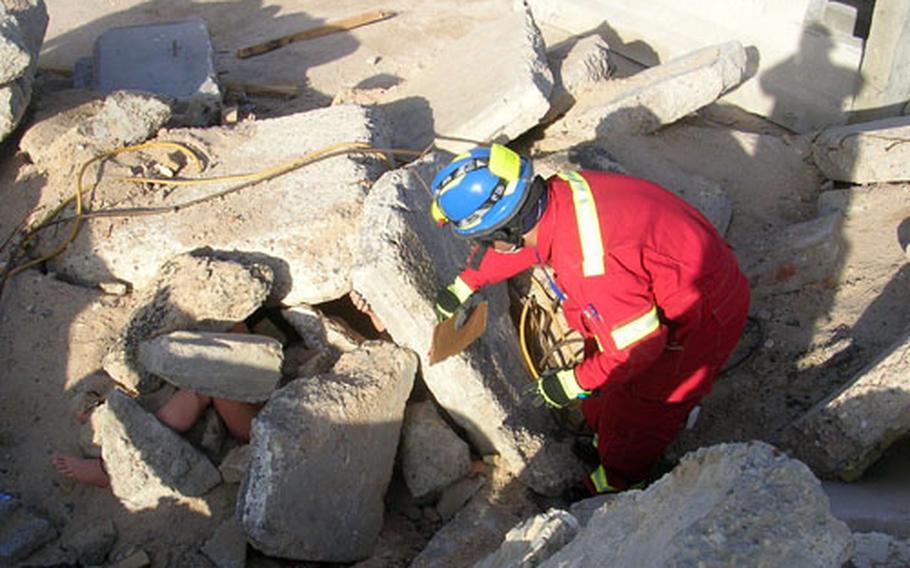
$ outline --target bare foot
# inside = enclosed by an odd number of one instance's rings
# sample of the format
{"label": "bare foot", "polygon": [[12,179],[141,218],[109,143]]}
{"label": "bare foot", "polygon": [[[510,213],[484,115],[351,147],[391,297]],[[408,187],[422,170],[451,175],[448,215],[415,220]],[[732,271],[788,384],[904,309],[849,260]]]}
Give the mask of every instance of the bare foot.
{"label": "bare foot", "polygon": [[100,458],[79,458],[72,456],[54,454],[52,458],[52,462],[56,470],[62,475],[79,483],[103,488],[110,486],[110,479],[106,471]]}
{"label": "bare foot", "polygon": [[383,333],[386,329],[383,323],[375,314],[372,310],[368,302],[356,291],[352,290],[350,293],[350,298],[356,309],[369,316],[374,327],[379,333]]}

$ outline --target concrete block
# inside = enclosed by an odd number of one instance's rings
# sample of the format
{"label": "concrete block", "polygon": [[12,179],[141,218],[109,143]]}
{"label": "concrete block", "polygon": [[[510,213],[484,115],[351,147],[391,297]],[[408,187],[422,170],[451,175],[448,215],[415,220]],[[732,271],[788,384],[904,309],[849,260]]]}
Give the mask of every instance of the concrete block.
{"label": "concrete block", "polygon": [[754,296],[788,292],[798,290],[808,285],[822,283],[835,274],[843,252],[843,245],[840,233],[844,217],[842,212],[836,210],[815,219],[787,227],[773,240],[762,244],[754,251],[750,251],[751,258],[743,262],[744,272],[751,281]]}
{"label": "concrete block", "polygon": [[419,178],[429,180],[448,159],[447,155],[433,154],[420,162],[388,173],[375,184],[366,200],[362,224],[359,261],[353,272],[354,288],[362,294],[397,343],[411,349],[421,357],[423,379],[436,400],[465,431],[474,448],[481,454],[499,453],[506,468],[539,493],[557,495],[585,473],[565,442],[559,441],[554,423],[546,410],[533,405],[531,398],[524,395],[530,383],[530,378],[521,361],[515,329],[508,313],[509,302],[504,285],[489,287],[483,293],[490,307],[486,333],[462,353],[431,366],[427,358],[431,343],[432,330],[437,321],[433,308],[437,288],[451,281],[464,265],[469,253],[468,244],[435,225],[428,214],[430,199]]}
{"label": "concrete block", "polygon": [[95,42],[93,57],[93,88],[105,95],[120,90],[136,90],[159,94],[174,99],[174,119],[177,124],[206,126],[219,119],[222,97],[213,62],[213,51],[206,21],[200,18],[192,18],[179,22],[123,27],[110,29],[101,34]]}
{"label": "concrete block", "polygon": [[619,494],[616,503],[597,511],[586,526],[572,542],[539,566],[549,568],[560,566],[663,566],[678,565],[739,566],[840,566],[849,559],[852,549],[852,535],[846,526],[828,513],[828,503],[818,481],[804,464],[785,456],[766,443],[723,444],[701,449],[684,457],[676,468],[644,491],[630,491]]}
{"label": "concrete block", "polygon": [[[351,290],[350,271],[353,263],[363,199],[371,182],[387,169],[386,163],[373,155],[346,154],[333,156],[252,185],[244,186],[243,190],[165,215],[144,216],[123,220],[98,218],[86,221],[76,240],[54,262],[53,270],[85,284],[116,279],[130,283],[134,289],[146,288],[169,258],[204,246],[225,251],[236,251],[235,256],[253,259],[272,267],[276,280],[271,301],[292,305],[324,302],[342,297]],[[205,177],[249,173],[253,170],[285,164],[311,153],[341,144],[388,147],[387,127],[376,110],[352,106],[338,106],[272,119],[245,122],[229,128],[169,129],[169,140],[211,149],[214,155]],[[165,196],[157,192],[135,197],[133,206],[172,206],[237,186],[233,182],[184,187]]]}
{"label": "concrete block", "polygon": [[910,565],[910,539],[896,538],[890,535],[876,532],[854,533],[854,551],[850,566],[854,568],[899,568]]}
{"label": "concrete block", "polygon": [[349,352],[357,348],[361,342],[344,326],[335,320],[327,317],[316,308],[306,305],[298,305],[282,311],[282,316],[295,330],[308,348],[334,352],[336,360],[341,353]]}
{"label": "concrete block", "polygon": [[365,342],[358,350],[343,354],[329,374],[295,380],[275,393],[253,422],[250,468],[239,491],[237,513],[251,544],[269,556],[312,561],[349,562],[370,557],[381,529],[384,509],[383,500],[392,473],[404,410],[417,370],[417,358],[412,352],[388,342]]}
{"label": "concrete block", "polygon": [[519,524],[507,533],[503,543],[497,551],[476,564],[473,568],[529,567],[538,565],[571,541],[582,530],[579,521],[569,512],[558,509],[551,509]]}
{"label": "concrete block", "polygon": [[8,83],[22,76],[27,70],[35,54],[30,53],[23,35],[23,31],[14,15],[9,13],[4,5],[0,4],[0,84]]}
{"label": "concrete block", "polygon": [[75,129],[76,140],[70,141],[72,145],[86,143],[99,153],[142,142],[154,136],[171,118],[171,108],[169,103],[157,96],[141,92],[115,91],[107,96],[99,112],[88,120],[78,125]]}
{"label": "concrete block", "polygon": [[483,488],[486,483],[486,479],[482,476],[470,478],[464,478],[457,481],[444,490],[435,508],[440,519],[447,522],[453,518],[474,496],[479,491]]}
{"label": "concrete block", "polygon": [[613,74],[614,68],[607,43],[599,35],[591,35],[583,38],[568,42],[548,51],[548,61],[554,76],[554,86],[550,96],[550,109],[540,122],[544,124],[551,122],[571,108],[577,99],[585,93],[602,86]]}
{"label": "concrete block", "polygon": [[865,43],[860,71],[861,78],[859,91],[853,102],[853,122],[866,121],[898,115],[906,101],[910,92],[910,0],[892,0],[874,4],[872,18],[868,36]]}
{"label": "concrete block", "polygon": [[643,134],[653,132],[714,101],[743,81],[746,69],[746,52],[739,42],[733,41],[719,45],[708,47],[640,72],[629,78],[610,82],[609,87],[586,93],[563,117],[545,129],[546,138],[539,145],[544,151],[553,151],[566,148],[585,141],[627,133]]}
{"label": "concrete block", "polygon": [[104,463],[111,480],[112,492],[130,512],[156,508],[161,499],[201,496],[221,482],[219,472],[211,462],[177,433],[163,424],[122,391],[115,390],[108,394],[107,402],[92,414],[92,421],[101,444]]}
{"label": "concrete block", "polygon": [[803,416],[789,426],[783,437],[783,444],[798,458],[808,464],[817,475],[824,478],[838,478],[848,481],[855,481],[876,461],[891,444],[910,433],[910,347],[910,335],[904,335],[877,359],[861,371],[841,390],[819,403]]}
{"label": "concrete block", "polygon": [[37,516],[16,498],[6,493],[0,493],[0,563],[7,565],[16,565],[20,562],[57,537],[57,531],[47,519]]}
{"label": "concrete block", "polygon": [[218,568],[245,568],[247,557],[247,543],[245,535],[239,521],[233,516],[223,522],[201,548],[201,552]]}
{"label": "concrete block", "polygon": [[210,250],[202,249],[174,257],[164,263],[153,282],[147,287],[137,292],[136,306],[131,313],[127,324],[109,350],[103,361],[104,368],[112,378],[129,391],[145,393],[154,391],[162,385],[161,380],[144,369],[137,359],[140,342],[147,339],[177,330],[196,329],[207,331],[226,331],[260,307],[271,290],[273,274],[268,265],[224,259]]}
{"label": "concrete block", "polygon": [[831,179],[861,184],[880,182],[910,181],[910,117],[895,117],[864,123],[831,128],[822,131],[814,140],[812,148],[813,159],[825,176]]}
{"label": "concrete block", "polygon": [[402,472],[410,493],[417,498],[434,493],[466,475],[471,467],[469,446],[457,436],[439,414],[431,401],[425,401],[412,404],[406,410],[401,443],[400,455]]}
{"label": "concrete block", "polygon": [[283,357],[281,344],[272,338],[249,334],[192,332],[177,331],[141,342],[138,351],[138,360],[149,373],[161,377],[177,387],[216,397],[247,402],[261,402],[267,399],[277,387],[281,377],[281,368]]}

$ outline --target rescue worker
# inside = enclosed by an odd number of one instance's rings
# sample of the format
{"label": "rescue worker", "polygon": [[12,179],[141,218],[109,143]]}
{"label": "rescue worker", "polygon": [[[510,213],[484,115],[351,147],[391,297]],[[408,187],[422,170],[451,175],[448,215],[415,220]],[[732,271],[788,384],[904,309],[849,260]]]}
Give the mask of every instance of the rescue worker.
{"label": "rescue worker", "polygon": [[553,407],[561,408],[580,397],[583,416],[593,431],[601,465],[584,482],[593,494],[624,490],[642,481],[683,426],[690,412],[711,389],[712,383],[736,345],[746,321],[750,298],[749,286],[728,244],[707,220],[689,204],[653,182],[618,174],[594,171],[564,172],[545,180],[533,174],[530,162],[502,145],[476,149],[456,158],[434,178],[432,215],[439,224],[449,224],[455,236],[476,242],[468,267],[437,294],[437,311],[443,320],[451,315],[481,287],[508,279],[537,264],[542,267],[561,302],[568,324],[586,337],[585,359],[574,367],[544,372],[537,384],[537,395]]}

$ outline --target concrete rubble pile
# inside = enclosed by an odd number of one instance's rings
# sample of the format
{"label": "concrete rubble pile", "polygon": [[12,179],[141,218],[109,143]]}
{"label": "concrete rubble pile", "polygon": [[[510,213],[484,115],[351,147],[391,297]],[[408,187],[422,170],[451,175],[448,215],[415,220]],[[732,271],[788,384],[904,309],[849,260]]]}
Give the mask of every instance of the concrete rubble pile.
{"label": "concrete rubble pile", "polygon": [[[158,193],[126,189],[133,207],[171,207],[168,215],[87,218],[78,237],[47,268],[68,281],[94,285],[123,284],[132,308],[103,360],[103,370],[116,384],[90,420],[115,495],[130,512],[154,508],[167,498],[189,503],[223,484],[237,484],[235,515],[219,520],[201,552],[219,567],[245,565],[247,543],[267,556],[309,562],[369,562],[381,543],[387,496],[397,465],[411,498],[433,511],[440,528],[411,566],[573,566],[681,564],[839,566],[861,549],[865,558],[906,558],[906,543],[861,538],[833,517],[814,474],[848,479],[857,477],[891,442],[909,432],[907,397],[883,396],[905,387],[907,339],[845,390],[795,423],[785,446],[814,470],[762,443],[720,445],[696,451],[646,491],[631,491],[589,504],[587,514],[541,509],[524,496],[511,508],[496,500],[497,476],[544,497],[557,497],[587,473],[547,409],[533,405],[505,284],[483,291],[491,309],[485,334],[465,351],[432,366],[429,362],[436,290],[457,275],[470,248],[433,224],[425,184],[466,140],[508,142],[541,125],[547,137],[536,145],[541,173],[579,166],[626,171],[637,170],[596,144],[603,138],[622,141],[646,136],[713,102],[746,79],[746,51],[737,41],[710,47],[617,81],[607,44],[589,37],[549,54],[527,7],[511,14],[519,34],[489,28],[469,50],[485,51],[492,42],[503,54],[480,77],[469,110],[439,91],[455,68],[472,63],[472,52],[443,69],[361,105],[362,93],[348,93],[351,103],[230,126],[172,128],[154,138],[176,111],[171,102],[149,94],[117,90],[64,116],[40,119],[23,136],[21,145],[39,166],[68,155],[78,159],[149,139],[182,142],[211,153],[204,177],[229,176],[281,165],[327,149],[349,149],[236,188],[226,181]],[[826,211],[816,219],[796,224],[745,267],[760,293],[779,293],[824,280],[842,253],[834,235],[844,212]],[[893,120],[824,131],[813,137],[812,156],[829,178],[862,182],[907,179],[905,148],[883,167],[862,162],[847,172],[845,155],[882,151],[878,135],[905,136],[906,121]],[[154,417],[155,406],[178,388],[214,397],[262,404],[248,445],[224,444],[224,428],[212,413],[207,444],[172,431]],[[716,183],[687,172],[672,172],[675,188],[725,233],[732,214],[732,201]],[[352,292],[362,297],[385,329],[381,339],[368,339],[322,310],[328,303],[346,300]],[[29,516],[26,543],[4,548],[0,559],[21,559],[57,535]],[[371,150],[431,143],[436,132],[438,148],[405,165]],[[435,132],[410,107],[391,104],[425,91],[437,102]],[[229,333],[237,324],[269,309],[275,330]],[[23,54],[19,74],[5,79],[4,90],[34,71],[33,55]],[[472,471],[480,457],[496,465],[489,479]],[[0,499],[0,530],[17,510]],[[183,204],[228,190],[217,200]],[[38,244],[38,254],[55,248],[49,240]],[[787,266],[800,277],[780,278]]]}

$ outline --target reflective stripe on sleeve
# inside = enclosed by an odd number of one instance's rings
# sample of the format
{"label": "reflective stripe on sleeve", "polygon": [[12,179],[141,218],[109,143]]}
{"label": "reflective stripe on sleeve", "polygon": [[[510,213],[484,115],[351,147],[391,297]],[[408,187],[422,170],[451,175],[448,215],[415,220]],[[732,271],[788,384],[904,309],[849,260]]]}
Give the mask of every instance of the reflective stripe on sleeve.
{"label": "reflective stripe on sleeve", "polygon": [[643,339],[659,328],[660,324],[656,306],[652,306],[646,313],[630,322],[615,328],[611,331],[611,336],[617,348],[621,350],[626,348]]}
{"label": "reflective stripe on sleeve", "polygon": [[583,260],[583,275],[587,277],[605,274],[604,259],[604,252],[599,220],[592,192],[586,180],[576,172],[559,172],[559,177],[568,182],[572,190],[574,204]]}

